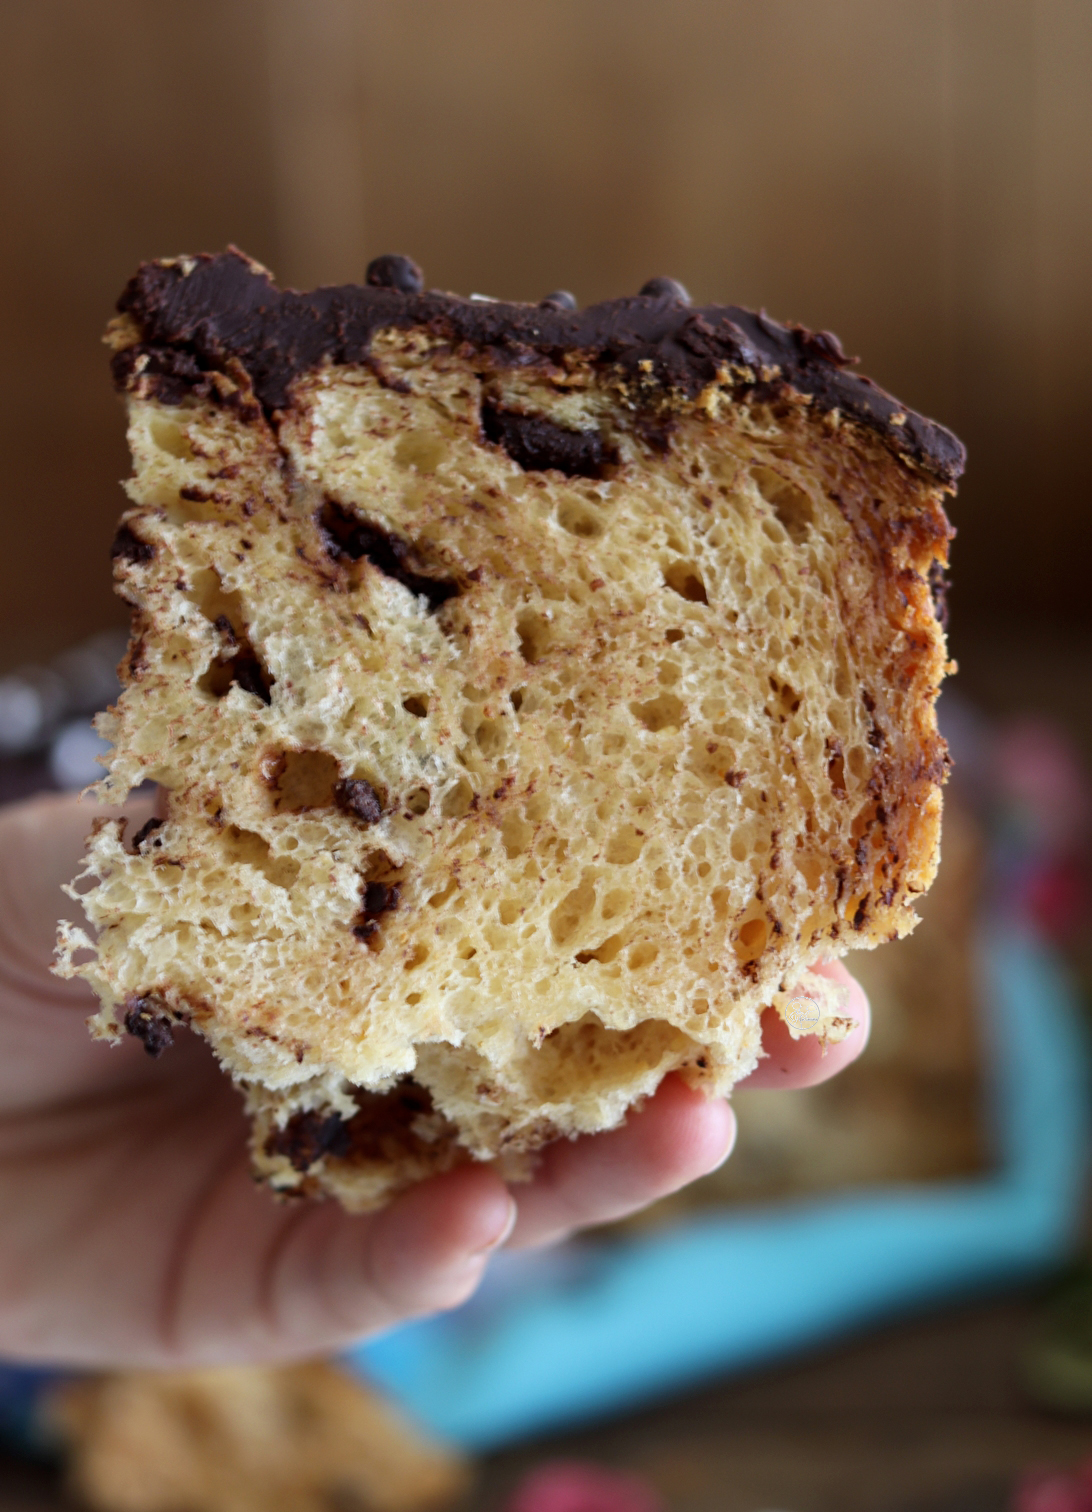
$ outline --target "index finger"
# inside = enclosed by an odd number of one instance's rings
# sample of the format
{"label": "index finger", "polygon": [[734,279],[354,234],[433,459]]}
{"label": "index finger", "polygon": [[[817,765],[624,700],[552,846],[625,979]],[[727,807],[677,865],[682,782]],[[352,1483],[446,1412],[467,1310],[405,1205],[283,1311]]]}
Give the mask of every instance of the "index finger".
{"label": "index finger", "polygon": [[772,1008],[765,1010],[762,1020],[762,1038],[764,1058],[750,1075],[736,1085],[740,1088],[795,1090],[820,1084],[837,1074],[856,1059],[864,1049],[870,1033],[870,1006],[863,989],[840,961],[814,967],[815,972],[847,989],[849,996],[845,1012],[856,1024],[841,1042],[826,1045],[814,1035],[794,1039],[778,1012]]}

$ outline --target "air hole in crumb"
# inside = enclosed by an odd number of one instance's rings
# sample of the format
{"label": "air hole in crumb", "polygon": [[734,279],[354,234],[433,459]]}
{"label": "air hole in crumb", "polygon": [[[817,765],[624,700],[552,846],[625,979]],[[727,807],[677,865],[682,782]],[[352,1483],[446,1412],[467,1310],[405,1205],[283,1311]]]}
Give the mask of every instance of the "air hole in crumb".
{"label": "air hole in crumb", "polygon": [[703,604],[708,604],[706,588],[700,572],[695,564],[682,560],[676,560],[664,569],[663,575],[666,585],[685,600]]}
{"label": "air hole in crumb", "polygon": [[534,664],[542,660],[550,648],[552,637],[552,625],[541,616],[531,611],[524,611],[517,618],[516,626],[519,639],[520,654],[527,663]]}
{"label": "air hole in crumb", "polygon": [[408,972],[415,969],[427,961],[429,954],[428,948],[423,944],[418,944],[412,950],[403,963],[403,969]]}
{"label": "air hole in crumb", "polygon": [[459,818],[465,815],[473,805],[475,795],[472,786],[466,778],[457,781],[445,794],[441,803],[441,815],[446,818]]}
{"label": "air hole in crumb", "polygon": [[669,644],[675,644],[684,639],[685,633],[682,629],[668,629],[665,635],[665,641]]}
{"label": "air hole in crumb", "polygon": [[421,695],[413,695],[403,699],[402,706],[405,711],[419,718],[423,718],[427,716],[429,709],[428,697]]}
{"label": "air hole in crumb", "polygon": [[288,857],[273,854],[269,844],[261,835],[230,824],[221,833],[221,844],[229,862],[254,866],[273,884],[287,890],[293,886],[299,874],[299,863]]}
{"label": "air hole in crumb", "polygon": [[791,540],[798,545],[804,541],[815,522],[815,510],[811,499],[802,489],[771,469],[759,466],[751,469],[751,475],[761,495],[770,506]]}
{"label": "air hole in crumb", "polygon": [[498,907],[498,915],[502,924],[507,926],[515,922],[523,911],[520,904],[516,899],[502,899]]}
{"label": "air hole in crumb", "polygon": [[766,706],[765,712],[771,717],[783,721],[798,711],[803,697],[788,683],[781,683],[771,675],[768,679],[772,695]]}
{"label": "air hole in crumb", "polygon": [[594,960],[604,964],[611,962],[617,957],[623,947],[623,937],[619,932],[610,936],[605,940],[594,950],[578,952],[575,957],[577,962],[584,964]]}
{"label": "air hole in crumb", "polygon": [[625,913],[631,905],[633,900],[633,894],[627,889],[614,889],[605,896],[600,907],[600,915],[603,920],[609,921]]}
{"label": "air hole in crumb", "polygon": [[500,719],[487,719],[480,722],[474,732],[474,739],[483,756],[488,758],[496,756],[504,749],[507,738],[504,721]]}
{"label": "air hole in crumb", "polygon": [[406,808],[410,813],[419,816],[428,811],[431,803],[431,795],[428,787],[418,787],[410,792],[406,799]]}
{"label": "air hole in crumb", "polygon": [[840,796],[845,796],[846,792],[845,771],[845,761],[841,742],[830,738],[827,742],[828,754],[828,774],[833,791]]}
{"label": "air hole in crumb", "polygon": [[649,942],[641,942],[636,944],[628,951],[627,964],[630,970],[639,970],[651,964],[656,958],[658,954],[658,946]]}
{"label": "air hole in crumb", "polygon": [[604,532],[604,524],[588,507],[575,500],[565,500],[558,509],[558,523],[567,532],[579,538],[586,539],[599,538]]}
{"label": "air hole in crumb", "polygon": [[238,686],[245,692],[254,696],[267,706],[271,703],[271,692],[274,680],[260,659],[248,648],[241,650],[229,661],[216,661],[198,681],[198,687],[218,699],[224,697],[232,686]]}
{"label": "air hole in crumb", "polygon": [[246,631],[246,617],[242,597],[238,591],[226,590],[219,575],[214,569],[202,568],[192,573],[186,597],[194,604],[209,622],[220,628],[222,620],[227,619],[231,633],[238,637]]}
{"label": "air hole in crumb", "polygon": [[609,863],[619,865],[629,865],[638,858],[644,845],[644,833],[632,825],[627,825],[615,832],[608,842],[605,852],[605,860]]}
{"label": "air hole in crumb", "polygon": [[428,905],[435,909],[441,908],[457,890],[457,882],[453,877],[442,889],[432,894],[428,899]]}
{"label": "air hole in crumb", "polygon": [[631,704],[630,709],[635,718],[648,730],[653,733],[678,727],[683,723],[685,706],[682,700],[676,695],[669,693],[662,693],[657,698],[641,704]]}
{"label": "air hole in crumb", "polygon": [[510,701],[514,711],[519,712],[522,707],[524,699],[524,688],[517,688],[512,691],[510,695]]}
{"label": "air hole in crumb", "polygon": [[594,909],[596,894],[595,882],[585,878],[579,885],[568,893],[551,913],[549,923],[552,936],[558,945],[564,945],[576,934]]}
{"label": "air hole in crumb", "polygon": [[518,813],[509,813],[505,818],[501,826],[501,836],[508,859],[514,859],[529,850],[535,834],[535,827]]}
{"label": "air hole in crumb", "polygon": [[740,927],[734,949],[740,965],[746,964],[757,959],[765,949],[768,933],[768,925],[764,919],[756,918],[745,921]]}
{"label": "air hole in crumb", "polygon": [[158,417],[150,425],[151,440],[158,449],[177,459],[190,460],[194,458],[194,451],[187,434],[177,423]]}
{"label": "air hole in crumb", "polygon": [[273,805],[276,813],[299,812],[309,809],[328,807],[334,803],[335,789],[339,776],[338,763],[333,756],[322,750],[307,749],[298,751],[283,751],[279,756],[263,758],[262,774],[273,795]]}
{"label": "air hole in crumb", "polygon": [[225,590],[218,574],[213,569],[201,569],[194,573],[187,596],[220,634],[220,652],[198,681],[198,688],[218,699],[224,697],[234,684],[269,705],[274,681],[251,644],[241,596],[238,592]]}

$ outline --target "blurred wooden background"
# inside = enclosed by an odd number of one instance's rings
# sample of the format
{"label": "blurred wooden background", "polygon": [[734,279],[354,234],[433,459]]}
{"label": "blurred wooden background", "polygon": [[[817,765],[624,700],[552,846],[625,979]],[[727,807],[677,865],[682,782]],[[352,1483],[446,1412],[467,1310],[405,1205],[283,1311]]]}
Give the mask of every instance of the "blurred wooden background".
{"label": "blurred wooden background", "polygon": [[6,234],[0,244],[3,500],[0,522],[0,667],[48,653],[120,617],[109,593],[106,554],[126,466],[121,421],[98,338],[122,284],[141,258],[239,243],[295,285],[359,278],[369,257],[386,250],[410,251],[435,286],[527,299],[566,285],[584,302],[633,289],[654,273],[680,277],[697,297],[765,306],[774,315],[836,330],[870,375],[965,437],[972,465],[956,509],[956,634],[1019,636],[1025,626],[1054,623],[1061,635],[1092,626],[1092,595],[1084,585],[1092,544],[1092,496],[1082,444],[1092,404],[1092,8],[1081,0],[456,0],[191,0],[182,8],[129,0],[0,0],[4,69],[0,150]]}

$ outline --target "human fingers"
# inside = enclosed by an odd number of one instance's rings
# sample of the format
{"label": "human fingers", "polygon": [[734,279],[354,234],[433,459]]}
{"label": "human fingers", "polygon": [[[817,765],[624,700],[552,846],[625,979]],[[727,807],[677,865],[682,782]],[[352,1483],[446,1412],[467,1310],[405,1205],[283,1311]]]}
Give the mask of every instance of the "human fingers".
{"label": "human fingers", "polygon": [[762,1040],[765,1057],[751,1074],[737,1085],[741,1088],[794,1090],[817,1085],[835,1076],[859,1056],[867,1043],[870,1031],[870,1006],[864,990],[839,960],[816,967],[815,971],[847,989],[848,999],[844,1013],[856,1023],[843,1040],[826,1046],[816,1036],[805,1036],[794,1040],[780,1015],[773,1009],[766,1009],[762,1019]]}
{"label": "human fingers", "polygon": [[622,1128],[573,1141],[560,1141],[546,1148],[532,1182],[514,1188],[519,1213],[508,1247],[527,1247],[551,1242],[576,1229],[621,1218],[676,1190],[719,1166],[731,1151],[735,1136],[735,1119],[727,1103],[688,1088],[677,1076],[670,1076],[639,1111],[631,1112]]}
{"label": "human fingers", "polygon": [[499,1177],[486,1166],[464,1167],[416,1187],[375,1215],[352,1217],[334,1203],[280,1202],[252,1180],[247,1123],[238,1095],[199,1042],[184,1035],[171,1051],[181,1074],[153,1062],[154,1076],[126,1089],[0,1120],[0,1206],[6,1215],[0,1252],[0,1351],[31,1362],[162,1367],[298,1357],[345,1346],[370,1331],[459,1302],[477,1285],[490,1250],[505,1239],[515,1206]]}
{"label": "human fingers", "polygon": [[[63,981],[51,973],[59,917],[80,920],[80,905],[66,898],[60,888],[76,874],[87,834],[99,810],[73,795],[46,795],[0,811],[0,1029],[4,1052],[0,1059],[0,1108],[8,1110],[74,1094],[86,1086],[125,1072],[124,1057],[108,1057],[103,1046],[92,1043],[83,1021],[95,1006],[92,992],[83,981]],[[139,825],[150,810],[147,801],[138,800],[125,808],[131,823]]]}
{"label": "human fingers", "polygon": [[332,1203],[303,1203],[293,1211],[274,1206],[267,1193],[256,1189],[241,1163],[191,1229],[185,1273],[162,1343],[164,1364],[179,1361],[207,1363],[294,1358],[344,1348],[369,1334],[415,1317],[450,1308],[465,1300],[477,1286],[492,1252],[508,1237],[515,1219],[515,1204],[499,1177],[487,1166],[467,1165],[414,1186],[376,1214],[352,1217]]}
{"label": "human fingers", "polygon": [[85,994],[85,988],[66,985],[48,975],[56,941],[57,922],[63,913],[78,919],[80,907],[62,894],[62,886],[74,878],[85,849],[86,838],[97,817],[127,815],[131,825],[138,825],[153,812],[148,798],[133,799],[123,808],[104,809],[73,794],[47,794],[5,808],[0,815],[0,941],[5,985],[24,985],[30,990],[39,990],[44,983],[59,997]]}

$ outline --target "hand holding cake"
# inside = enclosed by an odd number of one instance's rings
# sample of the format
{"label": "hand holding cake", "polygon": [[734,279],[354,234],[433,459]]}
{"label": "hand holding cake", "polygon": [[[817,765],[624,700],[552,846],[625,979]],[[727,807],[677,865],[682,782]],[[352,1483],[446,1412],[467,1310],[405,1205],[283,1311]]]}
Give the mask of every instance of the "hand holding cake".
{"label": "hand holding cake", "polygon": [[[48,797],[0,812],[0,1200],[5,1216],[0,1258],[0,1350],[10,1359],[102,1365],[173,1365],[288,1358],[331,1350],[402,1319],[451,1306],[474,1289],[494,1248],[515,1228],[508,1243],[535,1244],[630,1212],[707,1172],[727,1154],[735,1127],[728,1106],[671,1082],[619,1131],[550,1146],[534,1179],[508,1191],[489,1165],[466,1165],[414,1187],[376,1214],[351,1217],[336,1203],[276,1203],[250,1176],[247,1126],[240,1099],[198,1037],[181,1033],[171,1054],[152,1060],[132,1038],[111,1053],[88,1037],[84,1021],[94,1002],[83,982],[61,982],[49,972],[58,888],[84,847],[90,808],[73,797]],[[817,1063],[807,1060],[812,1041],[784,1039],[775,1045],[778,1084],[796,1085],[836,1070],[863,1043],[863,1028]],[[129,822],[136,828],[152,814],[149,802],[133,802]],[[857,996],[848,1009],[863,1022],[868,1006]]]}
{"label": "hand holding cake", "polygon": [[[941,619],[949,527],[943,508],[964,460],[957,440],[852,372],[835,339],[729,306],[694,307],[671,279],[583,311],[563,292],[523,305],[430,292],[407,257],[376,258],[364,287],[281,292],[263,268],[234,251],[144,265],[124,292],[110,335],[135,467],[114,548],[116,586],[134,612],[120,700],[98,725],[114,746],[99,796],[116,807],[96,821],[73,800],[41,800],[0,816],[0,1178],[5,1214],[0,1349],[28,1359],[140,1364],[196,1363],[309,1355],[469,1295],[498,1244],[539,1244],[631,1212],[713,1168],[731,1149],[733,1085],[803,1086],[830,1076],[864,1047],[868,1006],[836,957],[907,933],[936,868],[946,754],[932,708],[947,664]],[[55,976],[47,968],[58,887],[71,876],[90,928],[64,921]],[[158,805],[130,794],[154,781]]]}

